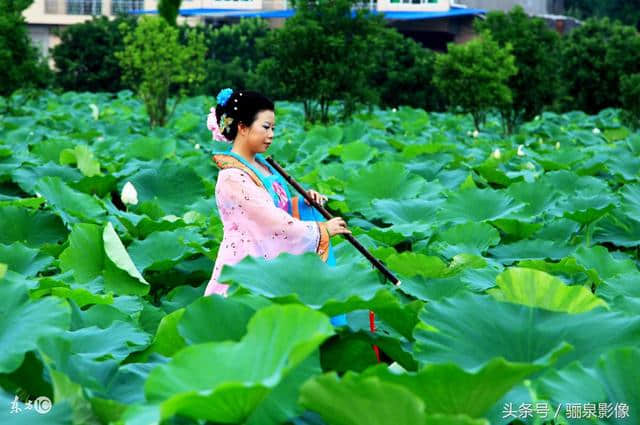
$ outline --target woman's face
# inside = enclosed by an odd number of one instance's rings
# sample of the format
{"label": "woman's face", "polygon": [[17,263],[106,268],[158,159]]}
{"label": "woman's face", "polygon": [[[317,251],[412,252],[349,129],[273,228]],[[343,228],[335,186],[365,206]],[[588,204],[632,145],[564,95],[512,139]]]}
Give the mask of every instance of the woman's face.
{"label": "woman's face", "polygon": [[273,111],[268,110],[264,110],[257,113],[257,118],[253,123],[246,131],[245,136],[247,145],[253,152],[258,153],[265,152],[273,141],[275,129],[275,115]]}

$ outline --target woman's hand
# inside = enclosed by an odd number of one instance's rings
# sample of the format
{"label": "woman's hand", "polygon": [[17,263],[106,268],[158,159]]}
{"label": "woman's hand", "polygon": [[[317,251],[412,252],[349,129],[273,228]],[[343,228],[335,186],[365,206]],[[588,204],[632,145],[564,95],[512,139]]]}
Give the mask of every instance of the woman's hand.
{"label": "woman's hand", "polygon": [[[317,203],[321,205],[325,203],[328,199],[327,197],[313,190],[306,191],[312,199]],[[308,206],[310,204],[305,198],[305,202]]]}
{"label": "woman's hand", "polygon": [[341,217],[334,217],[326,222],[326,227],[331,237],[337,234],[351,234],[352,232],[347,228],[346,223]]}

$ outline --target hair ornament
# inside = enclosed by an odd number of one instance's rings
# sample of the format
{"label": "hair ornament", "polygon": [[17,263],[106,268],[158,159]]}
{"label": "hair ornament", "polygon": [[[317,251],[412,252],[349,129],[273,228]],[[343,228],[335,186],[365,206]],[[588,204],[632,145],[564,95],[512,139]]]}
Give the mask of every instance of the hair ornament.
{"label": "hair ornament", "polygon": [[232,95],[234,91],[230,88],[226,88],[221,90],[220,91],[217,96],[217,103],[222,106],[224,106]]}

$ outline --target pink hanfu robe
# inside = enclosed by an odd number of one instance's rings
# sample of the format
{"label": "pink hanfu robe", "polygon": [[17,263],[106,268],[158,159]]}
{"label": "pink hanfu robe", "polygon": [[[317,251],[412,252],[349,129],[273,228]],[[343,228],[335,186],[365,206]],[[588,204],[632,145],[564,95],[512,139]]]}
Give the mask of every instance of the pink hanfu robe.
{"label": "pink hanfu robe", "polygon": [[214,162],[220,169],[215,189],[216,202],[223,225],[224,236],[220,246],[212,274],[204,295],[219,294],[225,295],[229,285],[217,282],[223,266],[236,264],[246,256],[261,257],[267,260],[273,259],[281,253],[301,254],[307,252],[316,252],[326,263],[331,253],[330,263],[335,263],[330,247],[330,236],[323,218],[319,216],[317,221],[301,221],[300,211],[304,206],[298,204],[299,197],[290,197],[286,182],[258,153],[256,160],[270,169],[272,174],[268,175],[233,152],[226,152],[213,155]]}

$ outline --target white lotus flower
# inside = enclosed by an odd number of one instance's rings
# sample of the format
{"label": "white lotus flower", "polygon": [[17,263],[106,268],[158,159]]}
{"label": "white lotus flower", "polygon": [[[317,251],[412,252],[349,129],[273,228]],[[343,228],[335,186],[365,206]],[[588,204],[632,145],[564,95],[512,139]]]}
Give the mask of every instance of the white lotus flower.
{"label": "white lotus flower", "polygon": [[477,129],[473,131],[473,137],[476,138],[479,136],[479,133]]}
{"label": "white lotus flower", "polygon": [[94,120],[98,120],[99,116],[99,109],[97,105],[92,103],[88,105],[89,106],[92,112],[92,116]]}
{"label": "white lotus flower", "polygon": [[36,190],[35,194],[37,198],[41,198],[43,196],[38,192]]}
{"label": "white lotus flower", "polygon": [[135,205],[138,203],[137,192],[135,188],[131,182],[127,181],[123,187],[121,195],[121,199],[124,204],[130,204]]}
{"label": "white lotus flower", "polygon": [[499,148],[497,148],[492,152],[491,156],[496,159],[500,159],[501,157],[501,152]]}
{"label": "white lotus flower", "polygon": [[555,144],[555,147],[558,151],[560,148],[560,142],[558,142]]}
{"label": "white lotus flower", "polygon": [[534,121],[538,121],[540,118],[539,114],[538,116],[537,114],[534,119]]}
{"label": "white lotus flower", "polygon": [[525,154],[524,150],[524,146],[522,144],[518,146],[517,153],[518,156],[524,156]]}
{"label": "white lotus flower", "polygon": [[601,134],[601,130],[600,129],[596,127],[596,129],[595,127],[592,131],[592,133],[596,135]]}
{"label": "white lotus flower", "polygon": [[535,165],[531,162],[530,161],[525,164],[525,167],[530,170],[534,170],[535,169]]}
{"label": "white lotus flower", "polygon": [[195,149],[198,150],[200,149],[200,145],[199,144],[195,144]]}
{"label": "white lotus flower", "polygon": [[397,109],[396,108],[392,108],[392,112],[397,112]]}

